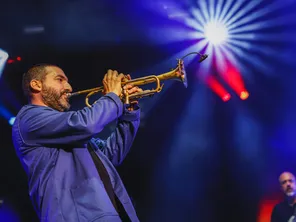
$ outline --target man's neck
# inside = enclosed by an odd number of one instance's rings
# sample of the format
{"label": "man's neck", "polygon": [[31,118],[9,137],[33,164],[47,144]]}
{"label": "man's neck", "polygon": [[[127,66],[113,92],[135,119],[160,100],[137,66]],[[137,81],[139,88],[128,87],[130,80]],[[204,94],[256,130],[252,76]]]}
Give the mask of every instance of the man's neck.
{"label": "man's neck", "polygon": [[32,98],[29,103],[34,105],[45,106],[46,106],[41,100],[36,98]]}

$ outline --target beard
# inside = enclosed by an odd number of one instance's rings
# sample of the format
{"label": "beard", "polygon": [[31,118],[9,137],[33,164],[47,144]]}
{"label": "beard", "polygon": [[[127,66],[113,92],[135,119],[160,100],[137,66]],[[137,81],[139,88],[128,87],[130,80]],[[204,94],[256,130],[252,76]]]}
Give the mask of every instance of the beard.
{"label": "beard", "polygon": [[295,196],[295,192],[293,191],[290,191],[286,192],[286,195],[289,197],[291,197]]}
{"label": "beard", "polygon": [[65,90],[59,93],[54,89],[50,87],[48,87],[43,84],[43,88],[41,92],[41,95],[44,103],[48,106],[54,109],[62,112],[70,109],[70,105],[68,99],[64,97],[63,97],[68,91]]}
{"label": "beard", "polygon": [[288,187],[285,191],[286,196],[290,197],[294,197],[295,195],[295,191],[292,187]]}

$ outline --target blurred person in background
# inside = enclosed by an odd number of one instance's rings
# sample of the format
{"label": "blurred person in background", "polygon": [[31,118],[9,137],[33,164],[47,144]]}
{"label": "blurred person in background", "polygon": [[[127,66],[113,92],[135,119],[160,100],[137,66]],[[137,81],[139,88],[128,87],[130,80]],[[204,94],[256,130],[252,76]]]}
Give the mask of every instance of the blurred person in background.
{"label": "blurred person in background", "polygon": [[275,205],[272,211],[271,220],[271,222],[296,222],[296,216],[295,218],[296,212],[295,208],[296,206],[296,184],[295,177],[292,173],[288,172],[283,172],[279,177],[279,182],[282,193],[283,192],[284,196],[284,200],[281,202]]}

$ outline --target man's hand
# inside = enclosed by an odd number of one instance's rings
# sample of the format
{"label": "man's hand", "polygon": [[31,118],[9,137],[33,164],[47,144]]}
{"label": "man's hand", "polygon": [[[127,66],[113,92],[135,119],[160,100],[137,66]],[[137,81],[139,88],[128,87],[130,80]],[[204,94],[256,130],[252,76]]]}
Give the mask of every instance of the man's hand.
{"label": "man's hand", "polygon": [[[143,90],[137,86],[133,86],[132,84],[126,84],[123,88],[124,91],[130,96],[136,93],[142,92]],[[128,109],[129,111],[133,111],[135,107],[138,103],[138,101],[136,100],[132,100],[131,102],[130,100],[130,105]],[[128,80],[131,80],[131,78],[129,74],[125,76]]]}
{"label": "man's hand", "polygon": [[104,94],[106,94],[112,92],[119,96],[121,96],[122,92],[122,81],[125,77],[122,73],[118,75],[118,73],[115,69],[114,71],[109,69],[107,73],[106,73],[102,82],[103,82],[104,90]]}

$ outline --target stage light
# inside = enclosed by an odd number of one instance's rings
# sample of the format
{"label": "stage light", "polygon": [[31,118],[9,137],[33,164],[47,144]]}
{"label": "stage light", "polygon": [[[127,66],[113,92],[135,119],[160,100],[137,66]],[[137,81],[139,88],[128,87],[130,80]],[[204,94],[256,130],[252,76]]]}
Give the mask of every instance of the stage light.
{"label": "stage light", "polygon": [[231,98],[231,96],[221,84],[221,83],[217,82],[219,81],[211,75],[206,79],[206,81],[211,90],[214,92],[225,102],[229,101]]}
{"label": "stage light", "polygon": [[246,91],[242,91],[240,94],[240,98],[243,100],[245,100],[249,97],[249,93]]}
{"label": "stage light", "polygon": [[6,119],[11,126],[13,124],[15,120],[15,116],[5,107],[0,104],[0,116],[4,117]]}
{"label": "stage light", "polygon": [[23,61],[21,60],[23,59],[19,56],[18,56],[14,58],[11,58],[7,59],[7,63],[10,64],[17,62]]}
{"label": "stage light", "polygon": [[218,45],[223,43],[227,40],[228,36],[228,31],[225,25],[221,23],[212,21],[206,24],[204,31],[205,36],[209,43],[213,44],[214,45]]}
{"label": "stage light", "polygon": [[229,101],[231,97],[229,93],[225,94],[222,98],[223,101],[225,102]]}
{"label": "stage light", "polygon": [[15,121],[15,117],[11,117],[9,120],[9,124],[12,125],[13,125]]}
{"label": "stage light", "polygon": [[[238,68],[236,67],[228,61],[224,60],[222,58],[219,60],[221,66],[224,66],[223,69],[219,69],[220,75],[224,81],[228,84],[239,97],[240,99],[245,100],[249,97],[249,94],[245,87],[245,85],[242,77]],[[221,62],[222,60],[223,64]]]}
{"label": "stage light", "polygon": [[2,72],[4,68],[6,61],[8,57],[8,53],[1,49],[0,50],[0,77],[1,79]]}

